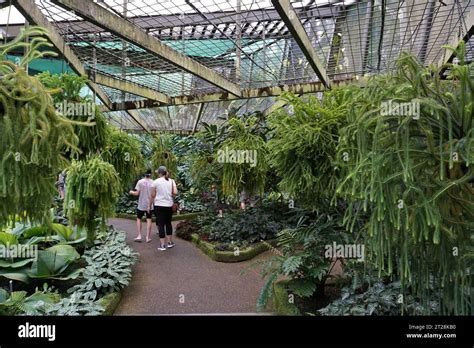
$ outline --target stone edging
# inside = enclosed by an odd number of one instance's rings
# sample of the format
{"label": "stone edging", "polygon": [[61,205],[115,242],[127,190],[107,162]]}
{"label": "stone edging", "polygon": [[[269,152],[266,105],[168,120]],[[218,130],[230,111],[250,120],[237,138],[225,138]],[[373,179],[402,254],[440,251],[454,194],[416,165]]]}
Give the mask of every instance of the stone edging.
{"label": "stone edging", "polygon": [[287,280],[284,280],[273,283],[273,296],[272,301],[274,309],[277,315],[292,316],[300,316],[302,315],[300,311],[294,303],[289,303],[289,295],[288,291],[286,287],[288,282]]}
{"label": "stone edging", "polygon": [[248,260],[269,249],[268,244],[274,244],[274,241],[269,241],[265,243],[258,243],[256,244],[241,250],[240,249],[237,255],[234,251],[221,251],[215,250],[215,247],[212,243],[204,241],[199,238],[199,235],[195,233],[191,235],[191,242],[195,245],[208,256],[215,261],[220,262],[239,262]]}
{"label": "stone edging", "polygon": [[103,313],[100,315],[105,316],[111,316],[113,315],[121,300],[122,295],[121,292],[114,292],[106,295],[99,300],[101,306],[105,309]]}

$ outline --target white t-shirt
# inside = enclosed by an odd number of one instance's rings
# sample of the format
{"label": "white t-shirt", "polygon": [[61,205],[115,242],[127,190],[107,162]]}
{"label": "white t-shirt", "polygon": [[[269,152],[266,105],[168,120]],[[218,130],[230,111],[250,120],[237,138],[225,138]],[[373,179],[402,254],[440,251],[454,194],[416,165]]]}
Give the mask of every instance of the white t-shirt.
{"label": "white t-shirt", "polygon": [[156,190],[156,194],[154,202],[154,206],[169,207],[173,206],[174,200],[173,201],[172,191],[174,188],[174,192],[177,193],[177,190],[175,181],[171,179],[167,180],[163,177],[155,180],[153,185]]}
{"label": "white t-shirt", "polygon": [[143,178],[137,182],[135,189],[139,191],[138,207],[137,207],[139,210],[146,211],[149,209],[150,204],[152,187],[154,182],[151,178]]}

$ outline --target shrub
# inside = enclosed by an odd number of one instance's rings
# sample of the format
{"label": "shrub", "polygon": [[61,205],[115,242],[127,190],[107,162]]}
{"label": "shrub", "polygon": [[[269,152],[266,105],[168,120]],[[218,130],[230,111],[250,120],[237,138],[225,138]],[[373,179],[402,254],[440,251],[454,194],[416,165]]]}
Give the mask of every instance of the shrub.
{"label": "shrub", "polygon": [[182,239],[189,241],[191,240],[191,236],[192,234],[197,232],[199,228],[199,227],[195,222],[191,221],[182,221],[176,225],[176,236]]}

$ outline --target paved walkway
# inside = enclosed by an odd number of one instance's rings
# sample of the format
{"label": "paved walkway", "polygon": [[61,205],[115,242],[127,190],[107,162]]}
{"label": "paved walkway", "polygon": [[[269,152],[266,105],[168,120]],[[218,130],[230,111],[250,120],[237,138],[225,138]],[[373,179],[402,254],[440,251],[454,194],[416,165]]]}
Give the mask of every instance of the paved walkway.
{"label": "paved walkway", "polygon": [[[115,314],[122,315],[183,314],[251,314],[256,312],[256,302],[263,283],[259,273],[261,267],[248,267],[268,257],[269,251],[249,261],[237,263],[222,263],[211,260],[190,242],[175,238],[176,247],[163,252],[157,250],[159,240],[156,234],[156,225],[153,226],[152,243],[139,243],[133,242],[136,232],[135,221],[123,219],[110,219],[109,223],[122,230],[127,231],[127,243],[140,253],[139,262],[134,266],[132,280],[129,286],[124,289],[122,300]],[[144,233],[146,224],[142,223],[142,228]],[[174,221],[173,227],[177,226]]]}

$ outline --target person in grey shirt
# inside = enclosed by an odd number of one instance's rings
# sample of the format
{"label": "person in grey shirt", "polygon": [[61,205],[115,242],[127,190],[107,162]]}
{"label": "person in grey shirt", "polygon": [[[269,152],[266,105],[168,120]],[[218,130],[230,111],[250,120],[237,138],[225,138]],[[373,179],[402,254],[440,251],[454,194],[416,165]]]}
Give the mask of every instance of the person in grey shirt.
{"label": "person in grey shirt", "polygon": [[151,241],[152,219],[152,213],[150,209],[151,203],[151,196],[153,185],[153,181],[151,178],[152,172],[150,168],[145,174],[144,178],[138,181],[136,185],[135,190],[130,190],[130,195],[138,196],[137,219],[137,237],[135,238],[135,242],[141,242],[142,239],[141,234],[142,219],[144,215],[146,215],[147,225],[146,241],[147,243]]}

